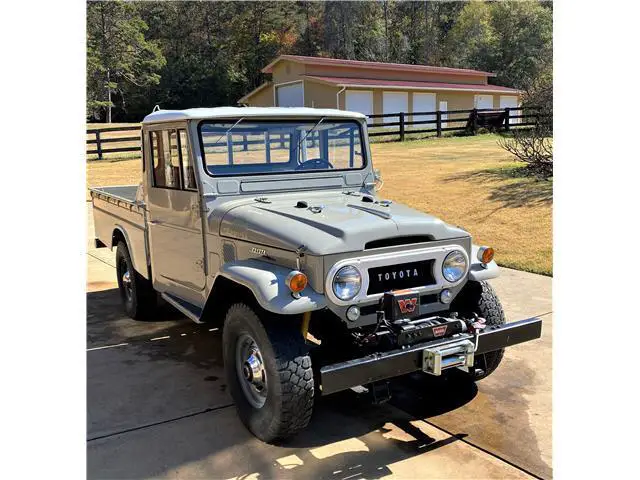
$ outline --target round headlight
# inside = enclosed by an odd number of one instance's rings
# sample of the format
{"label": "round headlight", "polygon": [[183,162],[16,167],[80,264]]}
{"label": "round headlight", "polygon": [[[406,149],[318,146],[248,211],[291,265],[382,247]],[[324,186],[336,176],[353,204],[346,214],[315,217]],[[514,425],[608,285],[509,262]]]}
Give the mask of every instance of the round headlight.
{"label": "round headlight", "polygon": [[353,266],[348,265],[339,269],[335,275],[333,281],[333,291],[340,300],[346,301],[352,299],[359,293],[361,286],[361,276],[359,271]]}
{"label": "round headlight", "polygon": [[452,283],[456,282],[463,277],[467,270],[467,261],[465,256],[461,251],[457,250],[449,253],[446,257],[443,263],[442,270],[443,275],[446,280]]}

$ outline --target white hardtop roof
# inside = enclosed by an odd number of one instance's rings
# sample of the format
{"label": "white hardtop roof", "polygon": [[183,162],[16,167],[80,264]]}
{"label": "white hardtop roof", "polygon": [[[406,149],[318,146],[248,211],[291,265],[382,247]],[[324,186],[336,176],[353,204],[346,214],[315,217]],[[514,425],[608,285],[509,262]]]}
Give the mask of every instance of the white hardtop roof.
{"label": "white hardtop roof", "polygon": [[212,108],[196,108],[181,110],[157,110],[146,116],[143,120],[143,124],[162,122],[224,118],[237,119],[244,117],[315,117],[319,118],[324,116],[331,117],[359,119],[364,119],[367,117],[361,113],[334,109],[321,109],[301,107],[216,107]]}

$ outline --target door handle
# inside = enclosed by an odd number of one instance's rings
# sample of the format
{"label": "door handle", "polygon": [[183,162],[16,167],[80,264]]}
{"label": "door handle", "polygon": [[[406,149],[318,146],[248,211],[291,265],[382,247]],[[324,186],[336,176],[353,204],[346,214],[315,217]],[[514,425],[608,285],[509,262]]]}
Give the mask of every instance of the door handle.
{"label": "door handle", "polygon": [[201,214],[204,213],[204,214],[208,213],[209,209],[205,206],[204,208],[201,208],[201,205],[198,203],[196,203],[191,205],[191,211],[195,213]]}
{"label": "door handle", "polygon": [[162,225],[164,222],[156,220],[151,220],[148,222],[152,225]]}

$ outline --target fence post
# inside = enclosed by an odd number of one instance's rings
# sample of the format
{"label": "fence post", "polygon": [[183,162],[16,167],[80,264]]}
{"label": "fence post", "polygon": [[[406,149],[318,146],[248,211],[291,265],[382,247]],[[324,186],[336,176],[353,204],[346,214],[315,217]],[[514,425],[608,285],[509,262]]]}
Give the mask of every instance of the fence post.
{"label": "fence post", "polygon": [[478,127],[477,116],[478,112],[476,107],[472,111],[472,129],[473,135],[477,135],[476,134]]}
{"label": "fence post", "polygon": [[270,132],[266,130],[265,135],[265,147],[266,159],[266,163],[271,163],[271,145]]}
{"label": "fence post", "polygon": [[405,114],[404,112],[400,112],[399,117],[399,124],[400,122],[399,129],[400,141],[404,143],[405,137]]}
{"label": "fence post", "polygon": [[100,131],[96,129],[95,133],[96,139],[96,147],[97,151],[98,159],[102,161],[103,157],[101,142]]}
{"label": "fence post", "polygon": [[227,134],[227,140],[226,138],[228,157],[228,163],[229,165],[233,165],[233,141],[232,137],[228,132]]}
{"label": "fence post", "polygon": [[510,109],[511,108],[507,107],[505,109],[505,131],[509,131],[510,127]]}
{"label": "fence post", "polygon": [[442,135],[442,113],[439,109],[436,113],[436,121],[437,119],[436,125],[436,129],[437,137],[441,137]]}

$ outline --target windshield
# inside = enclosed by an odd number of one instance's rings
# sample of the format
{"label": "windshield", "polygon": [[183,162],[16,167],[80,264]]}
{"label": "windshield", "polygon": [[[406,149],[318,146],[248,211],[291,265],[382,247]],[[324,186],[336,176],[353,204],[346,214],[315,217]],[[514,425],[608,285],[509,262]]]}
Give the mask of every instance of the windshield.
{"label": "windshield", "polygon": [[199,127],[201,143],[206,171],[214,176],[304,172],[313,171],[335,171],[361,169],[366,163],[361,140],[361,130],[358,122],[322,118],[309,121],[300,120],[292,121],[266,121],[246,120],[223,122],[202,122]]}

